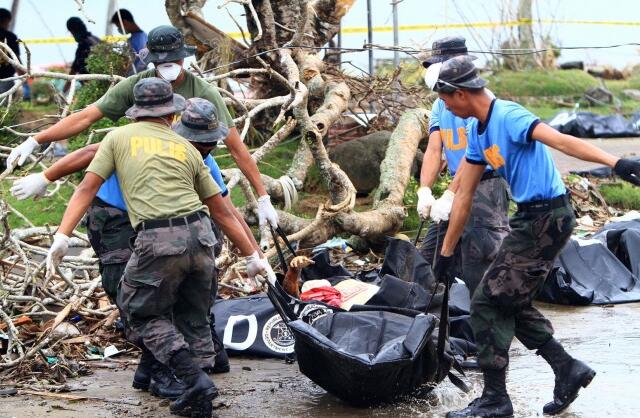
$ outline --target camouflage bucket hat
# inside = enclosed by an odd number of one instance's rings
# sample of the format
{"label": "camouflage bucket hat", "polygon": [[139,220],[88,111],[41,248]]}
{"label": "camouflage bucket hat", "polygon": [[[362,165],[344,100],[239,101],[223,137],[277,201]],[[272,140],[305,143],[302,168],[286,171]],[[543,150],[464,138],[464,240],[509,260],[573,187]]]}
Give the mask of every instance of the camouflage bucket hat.
{"label": "camouflage bucket hat", "polygon": [[153,77],[140,80],[135,85],[133,91],[135,104],[124,113],[128,118],[135,119],[142,117],[158,117],[181,112],[185,107],[185,100],[181,95],[173,93],[170,83],[165,80]]}
{"label": "camouflage bucket hat", "polygon": [[427,68],[433,64],[443,62],[456,56],[462,55],[466,55],[474,59],[478,58],[472,55],[468,55],[468,51],[465,38],[458,36],[452,36],[439,39],[432,43],[431,55],[423,61],[423,67]]}
{"label": "camouflage bucket hat", "polygon": [[186,101],[186,106],[179,121],[174,124],[173,131],[191,142],[206,143],[215,143],[226,138],[229,131],[227,126],[219,121],[217,114],[217,108],[210,101],[200,98],[193,98]]}
{"label": "camouflage bucket hat", "polygon": [[140,51],[139,56],[143,62],[147,64],[152,63],[158,64],[168,62],[173,62],[194,55],[196,50],[194,46],[185,45],[183,35],[177,28],[168,25],[164,25],[155,28],[149,31],[146,48]]}
{"label": "camouflage bucket hat", "polygon": [[447,93],[451,93],[457,89],[479,89],[487,86],[487,81],[480,77],[471,57],[464,55],[460,55],[445,61],[440,69],[438,79],[433,89],[436,92]]}

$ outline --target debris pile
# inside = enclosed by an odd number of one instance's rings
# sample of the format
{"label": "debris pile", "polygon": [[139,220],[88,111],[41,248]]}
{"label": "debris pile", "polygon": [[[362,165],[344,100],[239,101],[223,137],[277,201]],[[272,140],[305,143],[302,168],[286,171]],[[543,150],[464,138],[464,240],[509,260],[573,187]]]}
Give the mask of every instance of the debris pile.
{"label": "debris pile", "polygon": [[572,204],[577,214],[577,221],[578,225],[575,231],[576,234],[590,234],[598,230],[607,223],[613,217],[622,215],[623,212],[608,205],[599,190],[599,186],[604,182],[604,180],[592,177],[587,178],[572,174],[564,178],[565,185],[571,192]]}
{"label": "debris pile", "polygon": [[[55,275],[46,276],[45,259],[54,228],[42,227],[10,230],[7,218],[9,208],[0,201],[0,381],[19,382],[22,387],[64,391],[66,379],[91,373],[86,361],[102,360],[119,351],[110,345],[134,350],[115,329],[114,325],[118,318],[118,311],[110,302],[102,289],[98,265],[92,251],[80,251],[78,255],[66,258]],[[70,245],[77,247],[89,247],[87,237],[77,232]]]}

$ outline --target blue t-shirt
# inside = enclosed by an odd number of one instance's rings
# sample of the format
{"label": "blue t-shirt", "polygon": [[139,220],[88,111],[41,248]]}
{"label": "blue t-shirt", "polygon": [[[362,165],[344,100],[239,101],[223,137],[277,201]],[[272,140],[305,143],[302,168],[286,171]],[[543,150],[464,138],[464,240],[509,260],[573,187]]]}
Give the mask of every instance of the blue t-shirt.
{"label": "blue t-shirt", "polygon": [[[466,127],[468,123],[472,118],[463,119],[456,116],[446,108],[444,101],[439,98],[432,103],[429,133],[436,131],[440,132],[442,142],[450,173],[453,177],[457,171],[460,164],[466,153],[467,143],[467,136]],[[492,170],[488,166],[487,171]]]}
{"label": "blue t-shirt", "polygon": [[466,157],[469,163],[482,165],[489,164],[501,176],[507,180],[514,200],[519,203],[550,199],[566,193],[566,188],[554,163],[547,145],[532,139],[532,133],[536,125],[540,122],[539,118],[518,104],[510,101],[494,99],[490,107],[486,122],[482,124],[472,117],[467,128],[469,139]]}
{"label": "blue t-shirt", "polygon": [[[122,210],[127,211],[127,208],[124,201],[116,173],[114,173],[105,181],[97,193],[97,197],[106,203]],[[203,161],[210,171],[212,177],[219,187],[221,191],[221,196],[225,197],[228,193],[228,191],[225,184],[220,170],[214,158],[209,154]]]}
{"label": "blue t-shirt", "polygon": [[[146,47],[147,39],[147,35],[143,30],[138,32],[132,32],[129,38],[128,42],[130,46],[137,55],[142,49]],[[147,64],[143,62],[140,58],[136,58],[134,62],[135,67],[137,72],[143,71],[147,68]]]}

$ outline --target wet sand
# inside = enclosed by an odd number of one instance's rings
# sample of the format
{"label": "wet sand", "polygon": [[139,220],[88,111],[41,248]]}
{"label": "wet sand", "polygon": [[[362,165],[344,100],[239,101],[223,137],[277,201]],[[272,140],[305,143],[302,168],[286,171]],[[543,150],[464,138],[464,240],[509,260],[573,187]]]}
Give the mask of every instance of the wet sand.
{"label": "wet sand", "polygon": [[[466,396],[448,382],[443,383],[428,398],[412,398],[400,403],[367,409],[352,408],[327,393],[299,373],[297,364],[286,364],[282,361],[232,358],[232,372],[214,377],[222,395],[214,401],[218,407],[214,412],[222,417],[442,417],[447,410],[463,406],[480,392],[480,374],[469,371],[467,380],[472,384],[474,391]],[[637,417],[640,406],[637,390],[640,385],[640,304],[619,305],[607,307],[594,306],[581,308],[538,304],[556,327],[556,336],[573,355],[589,363],[598,373],[593,382],[561,417]],[[170,417],[167,403],[130,387],[134,366],[115,370],[96,369],[93,375],[77,379],[69,383],[82,390],[74,394],[130,401],[140,401],[141,406],[135,406],[95,401],[70,402],[23,395],[0,399],[0,417]],[[542,406],[552,398],[553,373],[545,362],[516,341],[513,346],[508,386],[518,417],[542,416]]]}

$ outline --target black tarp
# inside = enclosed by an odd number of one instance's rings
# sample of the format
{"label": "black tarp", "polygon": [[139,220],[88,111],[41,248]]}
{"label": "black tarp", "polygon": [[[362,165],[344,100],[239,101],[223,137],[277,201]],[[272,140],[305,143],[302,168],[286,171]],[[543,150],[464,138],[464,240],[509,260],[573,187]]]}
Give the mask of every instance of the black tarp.
{"label": "black tarp", "polygon": [[573,305],[605,304],[635,302],[640,301],[640,285],[637,278],[613,252],[601,241],[597,239],[583,240],[571,239],[562,251],[538,296],[539,300],[551,303]]}
{"label": "black tarp", "polygon": [[615,222],[611,223],[603,227],[601,231],[594,235],[594,238],[606,244],[607,248],[637,277],[640,277],[640,219],[634,220]]}
{"label": "black tarp", "polygon": [[559,112],[547,123],[554,128],[563,133],[583,138],[601,138],[624,137],[632,137],[640,135],[640,131],[633,122],[618,114],[605,116],[596,114],[591,112]]}

